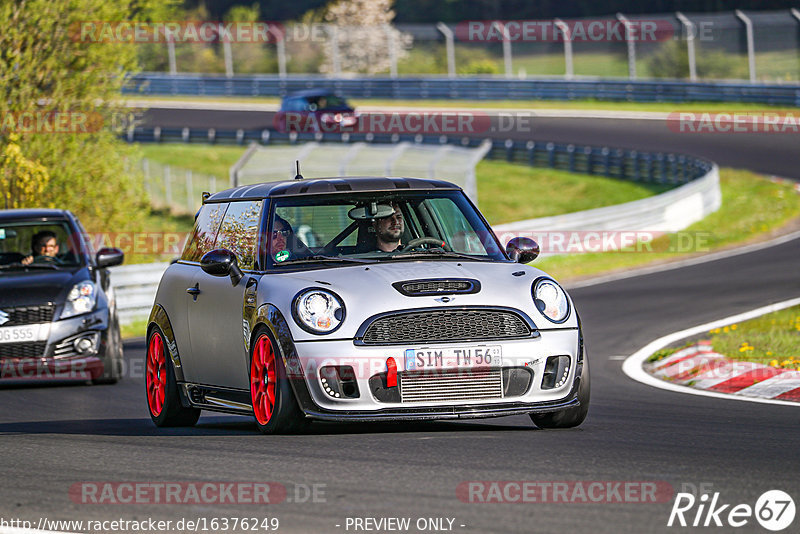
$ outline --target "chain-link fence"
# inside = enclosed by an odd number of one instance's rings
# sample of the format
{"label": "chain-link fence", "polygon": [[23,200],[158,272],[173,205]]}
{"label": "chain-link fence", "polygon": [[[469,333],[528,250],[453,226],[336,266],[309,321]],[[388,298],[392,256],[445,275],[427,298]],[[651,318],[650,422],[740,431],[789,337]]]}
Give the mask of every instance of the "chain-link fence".
{"label": "chain-link fence", "polygon": [[[269,39],[246,37],[228,43],[187,40],[138,44],[141,68],[150,72],[250,74],[326,74],[338,77],[361,74],[400,76],[443,76],[480,75],[512,77],[585,77],[657,79],[724,79],[769,82],[790,82],[800,80],[800,13],[797,9],[766,12],[682,13],[630,16],[618,15],[588,19],[463,21],[453,24],[380,26],[352,28],[320,24],[271,24]],[[365,65],[362,47],[357,46],[362,38],[374,50]]]}
{"label": "chain-link fence", "polygon": [[220,178],[210,175],[194,172],[192,170],[166,165],[146,158],[141,160],[141,169],[144,179],[144,186],[153,207],[161,209],[167,209],[176,214],[194,214],[199,209],[203,192],[214,192],[228,187],[227,178]]}

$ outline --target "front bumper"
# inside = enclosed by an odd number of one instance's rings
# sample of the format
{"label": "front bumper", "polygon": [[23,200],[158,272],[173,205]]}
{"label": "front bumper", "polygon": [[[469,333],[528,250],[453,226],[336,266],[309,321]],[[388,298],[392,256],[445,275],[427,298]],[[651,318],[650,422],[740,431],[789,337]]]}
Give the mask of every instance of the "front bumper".
{"label": "front bumper", "polygon": [[[485,345],[501,345],[503,352],[503,368],[528,368],[534,373],[529,387],[523,393],[495,398],[454,400],[436,400],[421,402],[393,402],[379,401],[370,387],[370,379],[385,371],[387,357],[396,358],[401,374],[403,349],[420,347],[357,346],[348,340],[325,342],[296,342],[287,363],[296,398],[308,418],[339,421],[381,421],[482,418],[532,413],[545,413],[578,406],[577,389],[581,377],[583,356],[579,329],[573,328],[541,331],[541,337],[519,340],[486,342]],[[353,365],[359,392],[358,398],[333,398],[326,390],[320,376],[320,368],[332,365]],[[570,361],[568,378],[558,387],[542,388],[542,381],[546,361],[549,356],[568,356]],[[448,345],[430,345],[431,349]]]}
{"label": "front bumper", "polygon": [[[108,340],[109,313],[107,308],[102,308],[91,313],[52,322],[45,325],[50,330],[45,342],[5,344],[1,345],[3,355],[0,359],[0,381],[7,383],[58,380],[75,380],[84,381],[100,378],[104,374]],[[90,339],[92,344],[90,349],[80,352],[75,348],[75,341],[81,338]]]}

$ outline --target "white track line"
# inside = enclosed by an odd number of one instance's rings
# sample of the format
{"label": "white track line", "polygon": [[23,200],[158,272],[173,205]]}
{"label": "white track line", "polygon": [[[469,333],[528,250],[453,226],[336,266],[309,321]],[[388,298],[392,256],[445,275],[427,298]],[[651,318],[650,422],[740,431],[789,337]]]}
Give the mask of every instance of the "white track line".
{"label": "white track line", "polygon": [[721,319],[667,335],[653,341],[627,358],[622,365],[623,372],[632,379],[647,385],[666,390],[703,396],[751,402],[792,406],[800,406],[797,402],[758,398],[700,390],[663,381],[649,374],[643,370],[642,365],[648,357],[656,351],[684,338],[727,325],[755,318],[765,314],[795,306],[800,304],[800,298],[794,298]]}
{"label": "white track line", "polygon": [[766,241],[743,246],[727,250],[705,254],[697,257],[676,261],[654,266],[637,268],[620,273],[600,276],[581,281],[564,284],[567,289],[573,289],[591,286],[624,279],[672,270],[685,267],[728,258],[756,251],[775,246],[800,238],[800,230]]}

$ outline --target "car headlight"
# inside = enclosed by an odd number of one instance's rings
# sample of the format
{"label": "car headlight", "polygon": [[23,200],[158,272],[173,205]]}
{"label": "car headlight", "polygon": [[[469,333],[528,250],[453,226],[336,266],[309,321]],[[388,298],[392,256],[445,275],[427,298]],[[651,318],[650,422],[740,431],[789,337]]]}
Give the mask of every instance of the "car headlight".
{"label": "car headlight", "polygon": [[546,318],[553,322],[558,323],[565,321],[569,314],[569,303],[566,295],[562,288],[555,282],[549,279],[544,278],[539,280],[534,284],[533,295],[534,301],[537,308]]}
{"label": "car headlight", "polygon": [[336,330],[343,321],[345,311],[343,303],[338,296],[329,291],[321,289],[309,289],[301,292],[295,297],[293,310],[296,323],[305,330],[315,334],[327,334]]}
{"label": "car headlight", "polygon": [[67,296],[65,306],[61,314],[62,319],[86,313],[91,311],[95,308],[97,294],[95,284],[89,280],[80,282],[72,287]]}

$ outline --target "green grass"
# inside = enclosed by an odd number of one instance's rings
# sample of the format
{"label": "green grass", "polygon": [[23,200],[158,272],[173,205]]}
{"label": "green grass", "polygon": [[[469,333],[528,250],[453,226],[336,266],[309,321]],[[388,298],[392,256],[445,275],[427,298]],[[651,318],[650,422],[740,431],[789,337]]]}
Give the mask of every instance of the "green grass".
{"label": "green grass", "polygon": [[[754,240],[779,228],[800,215],[800,197],[789,184],[773,182],[757,174],[747,171],[723,168],[720,173],[723,206],[716,212],[679,233],[662,236],[652,241],[652,251],[630,251],[560,255],[538,259],[531,264],[563,280],[567,280],[638,267],[655,262],[688,257],[695,253],[708,252]],[[681,252],[681,246],[689,244],[690,238],[694,247],[691,252]]]}
{"label": "green grass", "polygon": [[124,339],[128,339],[140,337],[144,337],[146,334],[146,330],[148,322],[148,318],[140,318],[142,319],[137,319],[130,323],[124,324],[121,325],[121,337]]}
{"label": "green grass", "polygon": [[733,359],[759,363],[776,367],[800,370],[800,305],[765,315],[748,321],[715,329],[710,332],[712,344],[715,351]]}
{"label": "green grass", "polygon": [[246,149],[239,146],[220,146],[201,144],[190,144],[170,143],[168,144],[143,144],[139,146],[145,158],[167,165],[188,169],[199,173],[217,176],[224,180],[228,179],[230,167],[239,159]]}
{"label": "green grass", "polygon": [[649,184],[639,184],[610,178],[580,174],[546,168],[537,168],[502,161],[482,160],[476,169],[480,210],[492,225],[567,213],[629,202],[658,194],[667,190],[668,186]]}
{"label": "green grass", "polygon": [[[536,109],[547,110],[599,110],[641,112],[660,112],[664,113],[683,112],[714,112],[775,111],[797,112],[799,108],[790,106],[773,106],[766,104],[707,102],[674,103],[668,102],[624,102],[604,101],[588,99],[576,100],[438,100],[431,99],[417,100],[388,99],[349,99],[353,107],[407,107],[424,108],[428,107],[465,109],[471,108],[518,110]],[[148,102],[163,101],[254,104],[268,104],[279,105],[280,99],[276,97],[228,97],[166,96],[152,96],[132,97],[139,101]]]}

